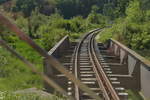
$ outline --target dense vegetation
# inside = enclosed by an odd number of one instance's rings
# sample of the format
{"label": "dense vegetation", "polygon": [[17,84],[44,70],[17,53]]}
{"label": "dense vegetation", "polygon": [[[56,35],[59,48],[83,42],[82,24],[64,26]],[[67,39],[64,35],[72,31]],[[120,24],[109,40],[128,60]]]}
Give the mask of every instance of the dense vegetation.
{"label": "dense vegetation", "polygon": [[119,18],[114,21],[114,23],[111,28],[105,29],[102,34],[104,35],[100,36],[104,38],[100,38],[101,41],[105,41],[109,38],[113,38],[112,37],[127,45],[130,48],[137,51],[139,53],[148,58],[150,57],[150,50],[149,52],[150,46],[150,13],[149,6],[150,2],[149,2],[145,0],[144,1],[142,0],[141,1],[137,0],[132,0],[134,1],[130,1],[130,3],[125,12],[126,16]]}
{"label": "dense vegetation", "polygon": [[[107,18],[106,18],[101,14],[96,13],[98,9],[98,7],[93,7],[91,11],[85,19],[83,16],[78,15],[73,17],[73,16],[69,19],[64,19],[63,15],[60,14],[58,10],[54,11],[56,4],[54,1],[32,0],[18,0],[12,1],[10,0],[9,2],[4,0],[0,7],[1,11],[13,21],[20,28],[27,34],[38,44],[47,51],[51,49],[56,43],[58,41],[65,35],[69,35],[73,41],[79,37],[80,35],[88,30],[99,27],[105,27],[107,20]],[[0,90],[3,91],[7,91],[4,99],[5,100],[7,100],[9,97],[6,96],[8,91],[10,93],[19,90],[27,88],[35,87],[41,89],[43,89],[42,83],[42,79],[34,73],[31,72],[21,61],[16,58],[11,54],[4,49],[0,47],[0,72],[1,70],[0,77]],[[12,47],[27,59],[33,63],[37,66],[38,70],[42,72],[43,68],[43,64],[42,57],[35,52],[32,48],[22,41],[13,33],[8,29],[4,25],[0,24],[0,38],[1,38],[6,41]],[[38,96],[34,96],[30,99],[38,98]],[[16,97],[11,95],[10,97],[16,99],[14,98]],[[28,96],[24,96],[24,98],[28,98]],[[48,9],[44,7],[46,7],[51,7]],[[96,22],[95,20],[96,17]]]}
{"label": "dense vegetation", "polygon": [[[48,51],[65,35],[69,35],[72,41],[76,39],[85,32],[92,29],[97,28],[103,28],[107,26],[111,26],[111,28],[104,29],[100,37],[99,41],[106,41],[112,37],[127,45],[129,47],[135,50],[139,53],[145,51],[145,55],[149,57],[150,41],[150,12],[149,8],[150,2],[147,0],[0,0],[0,11],[13,21],[20,28],[34,40],[38,44],[43,48]],[[43,89],[42,84],[42,79],[38,76],[30,71],[25,65],[11,54],[4,49],[0,47],[0,90],[3,91],[13,92],[14,91],[27,88],[35,87]],[[43,70],[42,65],[43,67],[42,57],[36,53],[33,49],[23,42],[13,33],[6,27],[0,23],[0,38],[6,41],[12,47],[22,55],[37,66],[38,70],[41,71]]]}

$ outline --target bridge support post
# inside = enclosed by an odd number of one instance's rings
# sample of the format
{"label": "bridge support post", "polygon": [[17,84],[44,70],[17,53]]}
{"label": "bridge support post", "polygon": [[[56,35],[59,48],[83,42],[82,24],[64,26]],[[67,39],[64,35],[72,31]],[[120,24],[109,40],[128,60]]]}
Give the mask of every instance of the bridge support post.
{"label": "bridge support post", "polygon": [[132,78],[133,84],[134,87],[135,85],[135,90],[140,91],[141,87],[141,76],[140,69],[141,65],[140,61],[136,60],[138,61],[136,62],[134,70],[132,74],[133,80]]}
{"label": "bridge support post", "polygon": [[[55,79],[53,74],[54,74],[53,70],[53,66],[52,68],[47,58],[44,58],[43,60],[44,70],[44,74],[45,74],[49,77],[55,81],[54,79]],[[44,88],[45,88],[47,92],[54,93],[55,92],[54,88],[50,86],[44,81]]]}
{"label": "bridge support post", "polygon": [[[60,40],[48,53],[50,55],[51,55],[58,60],[59,60],[67,53],[69,49],[71,44],[69,40],[69,38],[70,37],[66,36]],[[58,85],[63,86],[65,86],[61,84],[66,84],[67,82],[66,83],[66,78],[62,76],[59,77],[57,76],[62,74],[54,68],[49,62],[47,58],[44,58],[43,60],[44,70],[44,74],[48,76],[50,78],[54,80],[52,81],[55,81]],[[54,88],[50,86],[45,82],[44,83],[44,87],[47,92],[52,93],[56,92]]]}

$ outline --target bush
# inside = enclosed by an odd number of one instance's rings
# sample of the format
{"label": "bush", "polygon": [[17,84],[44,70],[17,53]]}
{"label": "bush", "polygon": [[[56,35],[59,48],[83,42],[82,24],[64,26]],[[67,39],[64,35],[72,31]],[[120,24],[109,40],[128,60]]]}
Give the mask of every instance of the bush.
{"label": "bush", "polygon": [[106,28],[100,33],[99,37],[100,39],[99,40],[103,42],[106,42],[108,39],[113,38],[114,38],[123,42],[122,40],[123,36],[122,33],[123,35],[126,30],[125,25],[125,23],[119,23],[124,21],[124,19],[117,19],[116,22],[116,24],[113,24],[112,27],[108,28]]}
{"label": "bush", "polygon": [[134,0],[130,2],[129,6],[126,11],[127,16],[126,19],[127,20],[130,22],[141,23],[144,19],[144,18],[141,8],[140,10],[140,5],[139,1],[135,0]]}
{"label": "bush", "polygon": [[[106,25],[106,17],[104,17],[103,15],[100,14],[97,14],[97,13],[91,13],[91,14],[89,14],[88,18],[87,18],[88,25],[92,25],[93,27],[94,25],[97,26],[97,27],[102,28]],[[93,24],[93,25],[92,24]]]}
{"label": "bush", "polygon": [[28,20],[25,18],[21,16],[22,17],[18,17],[15,22],[20,29],[24,32],[28,34],[29,34],[28,31],[29,33],[28,24]]}
{"label": "bush", "polygon": [[[101,17],[103,16],[95,15],[97,19],[98,22],[92,22],[95,20],[91,17],[92,21],[88,22],[88,20],[83,18],[80,16],[74,17],[71,19],[65,19],[57,13],[50,16],[46,16],[38,13],[36,12],[32,12],[31,16],[27,18],[22,17],[18,17],[15,22],[19,27],[23,31],[28,35],[39,45],[44,48],[48,51],[49,50],[62,38],[66,35],[69,35],[73,41],[79,38],[83,33],[92,28],[98,27],[102,26],[98,24],[103,24],[102,19],[101,21],[99,17],[103,18]],[[22,62],[9,53],[4,49],[0,48],[0,64],[2,65],[0,68],[0,73],[1,71],[0,78],[0,90],[3,91],[7,90],[7,91],[11,90],[13,91],[26,88],[35,87],[42,88],[42,79],[34,73],[29,70]],[[42,72],[43,66],[42,57],[33,49],[28,45],[20,40],[15,34],[10,34],[10,31],[5,27],[1,25],[0,28],[1,31],[0,34],[1,37],[8,42],[8,44],[23,56],[28,60],[37,66],[37,69]],[[91,25],[90,27],[87,25]]]}
{"label": "bush", "polygon": [[[150,31],[149,17],[149,11],[146,11],[142,12],[139,1],[135,0],[133,1],[131,1],[129,6],[126,11],[127,16],[123,19],[120,19],[115,22],[112,26],[111,28],[106,29],[101,33],[103,34],[99,36],[101,41],[105,41],[112,37],[127,45],[129,47],[135,50],[145,50],[150,49]],[[101,38],[102,37],[104,38]]]}
{"label": "bush", "polygon": [[68,33],[69,32],[64,29],[50,28],[50,26],[45,25],[41,25],[43,26],[40,26],[39,31],[40,32],[42,33],[41,38],[43,47],[47,50],[48,50],[54,46],[61,38],[68,34]]}
{"label": "bush", "polygon": [[69,31],[79,33],[80,32],[84,32],[86,29],[86,20],[81,17],[82,16],[78,16],[76,17],[75,17],[70,20],[69,19],[70,25],[70,30],[67,31]]}
{"label": "bush", "polygon": [[74,41],[77,39],[79,39],[80,35],[81,34],[73,33],[69,35],[71,40]]}
{"label": "bush", "polygon": [[[4,49],[0,48],[0,57],[1,55],[0,64],[1,64],[0,71],[1,72],[0,77],[0,90],[3,91],[15,90],[20,89],[29,88],[34,86],[37,87],[42,88],[42,79],[37,75],[31,72],[31,70],[18,59],[16,58],[11,54]],[[18,41],[17,44],[13,44],[17,51],[19,51],[19,53],[37,66],[37,69],[40,71],[42,71],[42,63],[43,65],[42,58],[40,56],[29,47],[20,41]]]}

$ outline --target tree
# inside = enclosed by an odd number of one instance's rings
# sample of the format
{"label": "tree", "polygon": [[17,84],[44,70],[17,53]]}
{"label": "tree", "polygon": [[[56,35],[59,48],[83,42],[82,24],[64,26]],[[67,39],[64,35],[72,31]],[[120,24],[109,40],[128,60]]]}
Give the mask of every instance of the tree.
{"label": "tree", "polygon": [[100,24],[101,28],[102,26],[103,28],[106,22],[106,17],[101,14],[97,13],[99,9],[99,7],[95,5],[93,7],[92,5],[92,10],[90,14],[89,14],[87,19],[89,24],[96,24],[98,27]]}
{"label": "tree", "polygon": [[131,0],[112,0],[109,2],[104,4],[103,10],[103,14],[106,16],[108,16],[112,19],[118,18],[122,16],[125,16],[125,12],[127,7],[128,7],[129,3],[129,1],[133,1]]}
{"label": "tree", "polygon": [[16,5],[13,9],[13,11],[18,12],[19,11],[23,12],[23,13],[25,17],[29,17],[31,14],[33,10],[35,10],[36,7],[38,7],[38,2],[37,1],[39,0],[16,0]]}
{"label": "tree", "polygon": [[141,23],[144,19],[144,16],[140,7],[140,5],[139,1],[135,0],[131,2],[130,3],[130,4],[127,9],[126,11],[126,15],[127,15],[126,19],[131,22]]}
{"label": "tree", "polygon": [[11,0],[0,0],[0,4],[5,3],[6,2]]}
{"label": "tree", "polygon": [[102,11],[104,4],[106,1],[107,0],[57,0],[57,6],[60,11],[61,11],[62,15],[66,18],[73,18],[71,17],[80,15],[84,17],[87,17],[91,11],[92,10],[92,6],[95,5],[97,5],[100,9],[99,8],[99,13],[102,13]]}
{"label": "tree", "polygon": [[76,4],[75,0],[57,0],[57,7],[60,11],[62,15],[66,18],[70,18],[76,15],[77,14],[76,9]]}
{"label": "tree", "polygon": [[18,12],[18,11],[23,12],[24,16],[27,17],[31,16],[31,13],[36,9],[42,13],[48,15],[49,15],[54,12],[55,6],[55,2],[54,1],[40,0],[16,0],[16,4],[14,8],[13,7],[13,11]]}
{"label": "tree", "polygon": [[148,0],[139,0],[141,4],[141,8],[144,10],[146,10],[150,9],[150,1]]}
{"label": "tree", "polygon": [[103,9],[103,13],[105,16],[109,16],[111,18],[109,19],[114,19],[115,18],[114,9],[115,11],[113,3],[107,3],[109,4],[105,4]]}
{"label": "tree", "polygon": [[126,9],[128,6],[130,1],[131,2],[133,0],[117,0],[116,3],[116,7],[119,13],[118,15],[120,16],[124,16],[125,14]]}

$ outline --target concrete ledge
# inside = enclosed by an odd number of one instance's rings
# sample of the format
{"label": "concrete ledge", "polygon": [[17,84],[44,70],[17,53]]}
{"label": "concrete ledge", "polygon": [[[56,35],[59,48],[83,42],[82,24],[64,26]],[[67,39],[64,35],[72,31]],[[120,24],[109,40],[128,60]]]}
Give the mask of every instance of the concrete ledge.
{"label": "concrete ledge", "polygon": [[68,49],[70,45],[69,36],[68,35],[66,36],[59,41],[48,53],[50,55],[52,55],[57,58],[58,57],[60,57],[63,52]]}

